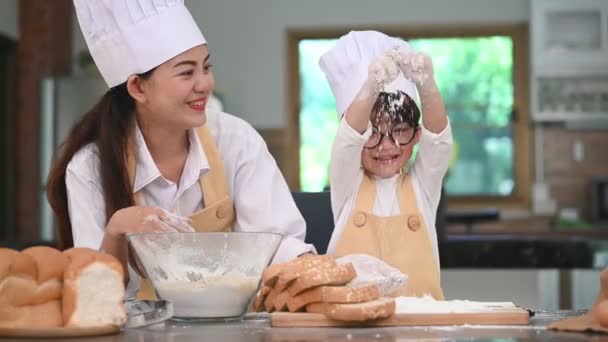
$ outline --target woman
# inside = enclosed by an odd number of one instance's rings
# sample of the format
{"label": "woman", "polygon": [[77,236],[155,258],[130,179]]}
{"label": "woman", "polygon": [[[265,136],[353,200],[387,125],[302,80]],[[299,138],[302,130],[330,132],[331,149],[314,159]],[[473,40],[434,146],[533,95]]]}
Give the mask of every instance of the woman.
{"label": "woman", "polygon": [[[182,1],[124,0],[99,1],[95,0],[75,0],[76,13],[92,57],[110,89],[71,131],[49,176],[47,190],[49,201],[59,220],[61,241],[64,247],[72,245],[101,249],[119,258],[124,266],[128,267],[128,248],[124,237],[126,233],[180,230],[180,222],[172,222],[176,215],[189,217],[191,226],[198,231],[261,231],[283,233],[285,237],[275,257],[275,261],[284,261],[305,253],[314,252],[313,246],[304,243],[305,223],[294,203],[286,184],[264,142],[252,127],[242,120],[221,112],[205,111],[214,87],[211,59],[205,39]],[[139,279],[129,266],[128,298],[139,289]],[[141,298],[150,296],[141,292]]]}

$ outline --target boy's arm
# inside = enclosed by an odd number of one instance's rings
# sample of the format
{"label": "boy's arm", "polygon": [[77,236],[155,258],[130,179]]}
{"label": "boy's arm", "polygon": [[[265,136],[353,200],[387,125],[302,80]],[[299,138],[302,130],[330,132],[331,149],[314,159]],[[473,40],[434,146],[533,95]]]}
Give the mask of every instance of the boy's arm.
{"label": "boy's arm", "polygon": [[399,65],[405,76],[416,84],[420,96],[423,120],[423,124],[418,153],[414,165],[414,169],[421,183],[425,196],[434,209],[439,201],[444,174],[447,170],[452,150],[452,135],[443,100],[435,82],[433,66],[431,58],[426,53],[416,53],[410,50],[401,51]]}
{"label": "boy's arm", "polygon": [[422,117],[423,117],[423,126],[429,131],[433,133],[441,133],[446,127],[448,122],[444,103],[435,81],[433,64],[430,56],[425,53],[417,53],[410,50],[402,50],[400,53],[399,65],[406,78],[412,80],[416,85],[420,96]]}
{"label": "boy's arm", "polygon": [[393,81],[398,75],[400,71],[396,61],[398,54],[396,50],[391,50],[374,60],[368,68],[368,77],[362,86],[354,100],[346,110],[342,118],[335,138],[332,147],[330,169],[330,185],[333,216],[336,223],[346,201],[353,191],[361,171],[361,152],[371,133],[370,117],[373,106],[384,85]]}

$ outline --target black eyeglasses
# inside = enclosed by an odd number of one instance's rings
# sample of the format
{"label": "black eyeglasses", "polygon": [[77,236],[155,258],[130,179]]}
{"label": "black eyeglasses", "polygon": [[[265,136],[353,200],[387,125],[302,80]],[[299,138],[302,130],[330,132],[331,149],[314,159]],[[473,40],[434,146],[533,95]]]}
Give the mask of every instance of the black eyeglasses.
{"label": "black eyeglasses", "polygon": [[364,147],[368,149],[373,149],[380,145],[384,137],[391,137],[393,142],[401,146],[407,145],[413,141],[416,132],[418,128],[417,124],[413,127],[408,124],[404,123],[400,123],[395,125],[389,130],[382,132],[375,126],[372,127],[372,133],[369,139],[365,144]]}

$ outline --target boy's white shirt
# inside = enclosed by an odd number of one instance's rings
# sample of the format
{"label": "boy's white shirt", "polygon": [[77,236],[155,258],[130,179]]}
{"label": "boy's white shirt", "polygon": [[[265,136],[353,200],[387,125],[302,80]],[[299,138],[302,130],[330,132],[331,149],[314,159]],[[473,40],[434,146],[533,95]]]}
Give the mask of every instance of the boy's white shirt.
{"label": "boy's white shirt", "polygon": [[[357,133],[346,121],[343,116],[340,123],[332,148],[330,174],[331,201],[335,227],[328,247],[327,254],[333,253],[340,238],[350,215],[355,207],[359,189],[364,172],[361,166],[361,153],[365,143],[371,135],[371,122],[363,134]],[[417,156],[409,172],[412,180],[418,206],[426,225],[433,248],[434,255],[439,266],[439,258],[437,236],[435,225],[436,213],[441,194],[443,178],[448,168],[453,144],[449,121],[443,131],[437,134],[431,132],[422,127]],[[396,186],[398,175],[388,178],[376,178],[376,198],[372,214],[379,216],[388,216],[399,215],[400,211],[397,197]]]}

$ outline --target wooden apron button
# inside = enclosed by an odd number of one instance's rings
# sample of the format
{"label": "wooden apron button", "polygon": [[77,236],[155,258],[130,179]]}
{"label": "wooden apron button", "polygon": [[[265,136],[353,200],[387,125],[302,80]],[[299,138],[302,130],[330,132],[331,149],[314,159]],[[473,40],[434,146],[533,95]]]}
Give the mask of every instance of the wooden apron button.
{"label": "wooden apron button", "polygon": [[217,209],[216,213],[216,217],[219,219],[223,219],[223,218],[227,217],[229,208],[225,205],[220,205]]}
{"label": "wooden apron button", "polygon": [[367,216],[363,213],[359,213],[355,215],[354,219],[354,223],[357,227],[361,227],[365,225],[367,220],[366,217]]}
{"label": "wooden apron button", "polygon": [[410,215],[408,218],[407,223],[409,228],[413,231],[417,231],[420,227],[421,223],[419,218],[418,215]]}

